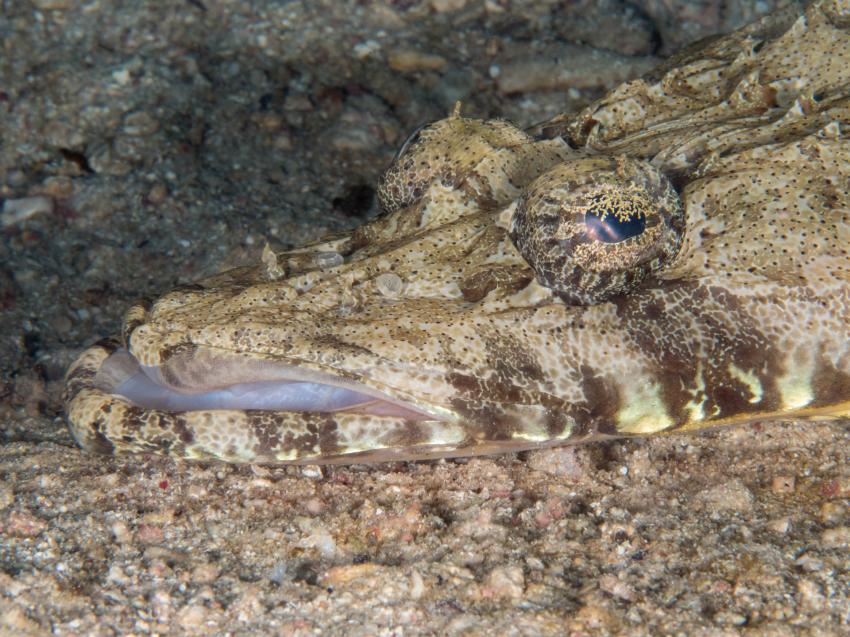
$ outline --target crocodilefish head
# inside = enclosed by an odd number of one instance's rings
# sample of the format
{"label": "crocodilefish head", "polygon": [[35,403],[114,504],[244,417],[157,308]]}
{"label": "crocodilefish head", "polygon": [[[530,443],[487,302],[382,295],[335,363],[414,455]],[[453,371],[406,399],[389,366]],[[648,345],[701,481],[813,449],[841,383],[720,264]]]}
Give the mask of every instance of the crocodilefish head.
{"label": "crocodilefish head", "polygon": [[[832,176],[819,169],[806,175],[799,163],[764,163],[753,150],[725,160],[735,166],[677,184],[647,160],[625,156],[591,155],[570,149],[561,139],[538,141],[506,123],[452,117],[419,131],[386,174],[379,190],[384,214],[347,236],[287,254],[266,253],[262,266],[229,272],[129,312],[124,347],[100,346],[79,369],[92,372],[82,394],[100,410],[95,422],[120,423],[120,437],[99,427],[77,428],[78,437],[90,446],[155,450],[236,460],[390,459],[473,454],[761,420],[837,417],[846,414],[848,395],[848,301],[846,208],[810,209],[832,189]],[[793,202],[800,214],[779,214],[771,202],[779,170],[798,183]],[[71,422],[93,422],[73,410],[84,403],[71,395]],[[69,389],[82,377],[71,370]]]}
{"label": "crocodilefish head", "polygon": [[[846,83],[836,82],[837,69],[818,76],[822,91],[816,104],[778,94],[754,116],[738,100],[708,114],[678,100],[654,122],[611,136],[612,113],[628,101],[628,84],[569,121],[561,117],[531,135],[502,120],[465,119],[458,113],[419,130],[406,142],[379,185],[382,215],[347,235],[278,255],[266,249],[260,266],[230,271],[129,310],[122,339],[105,341],[87,350],[69,371],[65,398],[72,430],[82,446],[99,451],[150,451],[184,457],[260,462],[342,462],[457,456],[536,448],[618,436],[648,435],[759,421],[847,418],[850,413],[850,194],[850,144],[835,121],[850,121]],[[656,78],[657,86],[701,61],[699,51]],[[808,27],[846,34],[822,16]],[[733,51],[740,33],[711,46]],[[657,142],[673,135],[679,152]],[[653,99],[644,79],[638,94]]]}

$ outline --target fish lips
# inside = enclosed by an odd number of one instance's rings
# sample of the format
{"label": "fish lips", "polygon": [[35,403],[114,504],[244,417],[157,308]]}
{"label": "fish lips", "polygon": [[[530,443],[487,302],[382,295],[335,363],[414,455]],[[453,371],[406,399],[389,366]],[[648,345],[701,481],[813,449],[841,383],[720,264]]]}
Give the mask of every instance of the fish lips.
{"label": "fish lips", "polygon": [[446,420],[446,414],[437,408],[415,404],[355,380],[328,372],[306,368],[271,359],[210,350],[196,350],[187,355],[175,355],[159,365],[142,365],[130,351],[120,347],[103,362],[94,380],[94,385],[101,391],[121,398],[140,408],[163,411],[178,412],[217,410],[256,410],[290,412],[357,413],[378,416],[400,417],[410,420]]}

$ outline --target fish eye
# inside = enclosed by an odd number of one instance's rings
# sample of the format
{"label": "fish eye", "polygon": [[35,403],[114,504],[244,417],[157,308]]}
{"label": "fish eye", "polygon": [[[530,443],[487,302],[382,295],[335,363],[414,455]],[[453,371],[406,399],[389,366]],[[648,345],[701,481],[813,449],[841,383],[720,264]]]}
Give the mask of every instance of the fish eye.
{"label": "fish eye", "polygon": [[634,288],[648,276],[664,268],[677,254],[681,246],[684,227],[684,213],[678,194],[667,177],[649,163],[622,157],[616,158],[595,157],[564,162],[544,173],[524,190],[512,219],[511,238],[541,284],[551,289],[569,304],[584,305],[600,303]]}
{"label": "fish eye", "polygon": [[505,120],[485,120],[461,117],[454,115],[421,127],[407,139],[380,180],[377,193],[382,212],[390,213],[418,202],[430,187],[438,184],[450,188],[464,188],[473,198],[493,204],[503,204],[516,198],[520,188],[540,172],[539,165],[549,165],[558,158],[552,147],[538,144],[525,132]]}

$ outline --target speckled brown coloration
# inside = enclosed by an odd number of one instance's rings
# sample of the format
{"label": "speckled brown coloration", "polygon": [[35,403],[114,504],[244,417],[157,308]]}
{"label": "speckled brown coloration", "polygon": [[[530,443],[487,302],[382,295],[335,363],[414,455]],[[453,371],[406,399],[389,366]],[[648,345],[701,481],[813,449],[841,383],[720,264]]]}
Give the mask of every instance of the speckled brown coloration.
{"label": "speckled brown coloration", "polygon": [[[845,0],[812,3],[803,15],[785,12],[681,55],[646,78],[622,85],[575,117],[563,114],[527,135],[506,123],[463,119],[458,113],[415,134],[387,174],[379,192],[386,214],[345,237],[263,259],[263,266],[218,275],[195,288],[170,292],[148,308],[131,309],[125,331],[127,347],[136,358],[193,387],[216,384],[220,370],[258,370],[275,363],[360,384],[431,416],[420,420],[353,413],[287,413],[229,410],[174,413],[140,409],[104,391],[96,374],[115,343],[100,344],[86,351],[68,371],[67,410],[73,433],[84,448],[102,452],[149,451],[190,458],[214,457],[230,461],[329,462],[468,455],[541,447],[604,437],[686,430],[758,420],[845,418],[850,414],[850,265],[850,142],[843,132],[850,123],[850,8]],[[569,306],[517,251],[516,201],[547,171],[611,161],[647,162],[675,183],[684,214],[680,248],[646,281],[626,293]]]}

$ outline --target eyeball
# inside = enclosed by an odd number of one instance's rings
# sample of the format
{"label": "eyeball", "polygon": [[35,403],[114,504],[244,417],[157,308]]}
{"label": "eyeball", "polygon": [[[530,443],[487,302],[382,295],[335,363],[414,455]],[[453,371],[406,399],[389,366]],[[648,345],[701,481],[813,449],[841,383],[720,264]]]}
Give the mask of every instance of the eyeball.
{"label": "eyeball", "polygon": [[383,175],[378,190],[379,202],[383,211],[391,212],[410,205],[420,199],[430,185],[436,181],[451,187],[457,187],[475,177],[475,172],[487,158],[498,154],[500,150],[524,145],[531,146],[533,140],[521,130],[504,121],[469,119],[455,115],[419,128],[407,139],[397,154],[392,164]]}
{"label": "eyeball", "polygon": [[511,238],[541,284],[553,290],[568,304],[577,305],[597,304],[632,290],[648,276],[664,268],[676,255],[681,247],[684,230],[684,211],[678,194],[668,178],[648,162],[624,158],[591,157],[561,163],[540,176],[527,187],[521,196],[512,219]]}
{"label": "eyeball", "polygon": [[382,177],[378,189],[379,202],[383,211],[389,213],[412,205],[421,200],[432,186],[437,185],[463,192],[482,206],[493,207],[504,205],[514,200],[522,188],[553,164],[562,160],[566,148],[563,142],[550,143],[536,141],[528,134],[507,121],[464,118],[457,111],[449,117],[419,128],[407,139]]}

